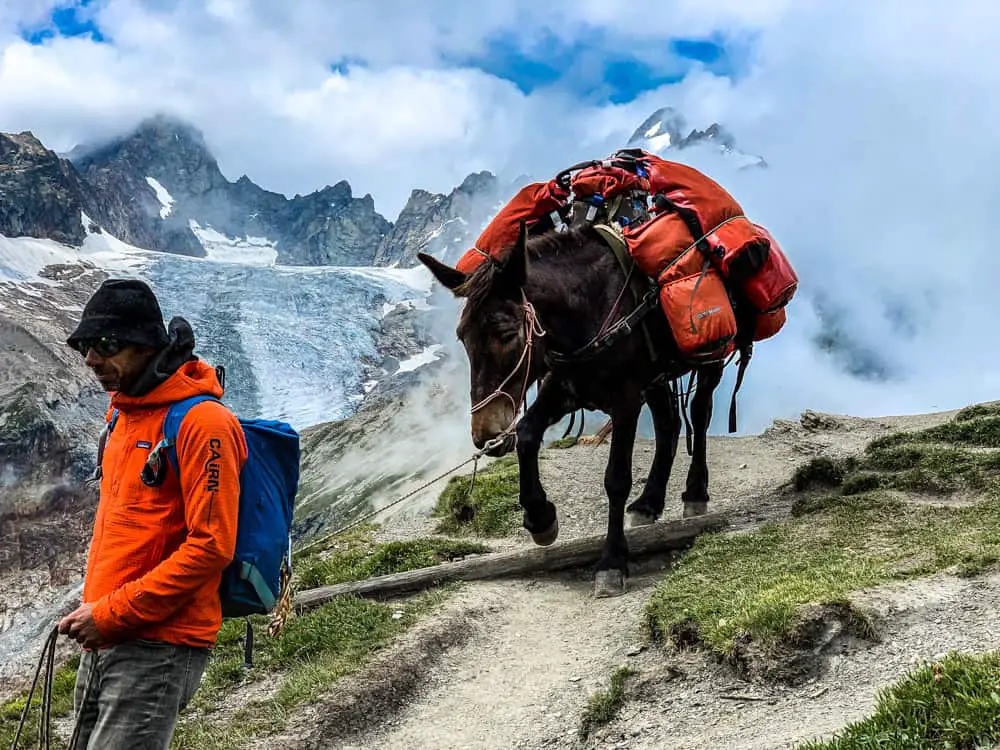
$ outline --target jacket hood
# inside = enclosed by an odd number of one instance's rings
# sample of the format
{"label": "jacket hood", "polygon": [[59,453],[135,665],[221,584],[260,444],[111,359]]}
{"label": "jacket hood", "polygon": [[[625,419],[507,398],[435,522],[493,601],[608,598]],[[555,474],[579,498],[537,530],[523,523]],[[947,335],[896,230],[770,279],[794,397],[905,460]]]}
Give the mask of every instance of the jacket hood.
{"label": "jacket hood", "polygon": [[174,317],[170,322],[168,332],[169,342],[154,357],[138,380],[129,390],[116,393],[112,396],[111,406],[125,410],[137,408],[153,408],[163,406],[196,395],[209,395],[221,398],[223,390],[214,368],[194,355],[195,339],[190,325],[183,317]]}
{"label": "jacket hood", "polygon": [[193,359],[184,363],[171,375],[149,392],[138,396],[132,396],[119,392],[112,395],[111,406],[126,411],[132,409],[165,407],[177,401],[198,395],[209,395],[221,399],[224,391],[213,366],[200,359]]}

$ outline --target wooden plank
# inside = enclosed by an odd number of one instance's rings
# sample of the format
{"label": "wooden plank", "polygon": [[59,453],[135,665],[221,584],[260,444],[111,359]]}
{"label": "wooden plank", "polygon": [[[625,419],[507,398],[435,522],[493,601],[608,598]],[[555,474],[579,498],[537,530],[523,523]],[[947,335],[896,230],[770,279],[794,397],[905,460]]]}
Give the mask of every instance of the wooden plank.
{"label": "wooden plank", "polygon": [[[478,556],[425,568],[313,589],[300,592],[293,598],[293,607],[300,611],[319,606],[340,595],[355,594],[365,597],[388,596],[409,593],[449,581],[490,579],[569,569],[594,564],[599,560],[606,535],[602,534],[556,543],[549,547],[535,547],[523,550]],[[714,513],[696,517],[626,529],[631,558],[636,559],[653,554],[686,548],[701,533],[722,528],[726,525],[725,514]]]}

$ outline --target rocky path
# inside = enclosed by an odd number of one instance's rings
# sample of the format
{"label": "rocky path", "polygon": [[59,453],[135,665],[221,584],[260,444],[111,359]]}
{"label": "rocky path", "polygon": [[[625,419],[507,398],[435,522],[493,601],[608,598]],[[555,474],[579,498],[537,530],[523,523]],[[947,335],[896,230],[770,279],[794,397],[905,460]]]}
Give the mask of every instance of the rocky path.
{"label": "rocky path", "polygon": [[[864,593],[868,603],[886,618],[888,633],[880,644],[845,645],[819,680],[799,688],[760,687],[737,682],[725,669],[695,653],[672,655],[645,647],[641,628],[643,607],[667,563],[651,559],[635,569],[626,595],[612,599],[593,599],[589,571],[526,580],[468,583],[450,606],[462,624],[449,642],[422,651],[417,684],[405,700],[382,702],[363,732],[337,740],[312,733],[313,745],[296,736],[295,745],[365,750],[422,747],[444,750],[481,750],[590,747],[682,750],[791,748],[804,740],[832,732],[871,711],[877,692],[923,659],[931,659],[952,648],[982,651],[1000,643],[1000,576],[963,580],[942,576]],[[857,451],[868,440],[893,429],[921,429],[949,418],[949,414],[869,420],[806,414],[801,422],[780,422],[760,436],[713,439],[710,448],[713,510],[729,510],[740,526],[783,517],[788,512],[778,491],[798,465],[815,454],[838,455]],[[607,447],[580,447],[554,452],[542,463],[543,481],[559,510],[563,538],[604,532],[606,506],[599,489]],[[613,669],[624,664],[636,669],[630,700],[617,719],[583,743],[576,737],[580,718],[591,694],[606,687]],[[400,518],[389,524],[383,533],[398,538],[428,531],[427,520]],[[651,457],[651,444],[637,445],[635,479],[640,484]],[[678,499],[688,461],[681,451],[668,497]],[[667,518],[679,517],[680,503],[668,501]],[[530,544],[522,536],[501,546]],[[392,648],[382,662],[393,662]]]}

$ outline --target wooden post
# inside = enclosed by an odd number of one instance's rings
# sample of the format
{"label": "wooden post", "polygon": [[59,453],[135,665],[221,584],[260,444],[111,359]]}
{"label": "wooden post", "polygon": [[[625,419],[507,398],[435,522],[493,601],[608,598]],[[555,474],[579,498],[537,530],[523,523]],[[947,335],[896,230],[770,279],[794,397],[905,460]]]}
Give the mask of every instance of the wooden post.
{"label": "wooden post", "polygon": [[[478,580],[508,577],[580,567],[596,563],[599,559],[605,538],[604,534],[570,540],[547,547],[536,547],[510,552],[489,554],[414,570],[298,592],[293,601],[293,606],[298,612],[319,606],[341,595],[354,594],[364,597],[392,596],[421,590],[444,582],[456,580]],[[649,555],[687,548],[699,534],[723,528],[727,522],[723,514],[714,513],[701,516],[626,529],[631,558],[637,559]]]}

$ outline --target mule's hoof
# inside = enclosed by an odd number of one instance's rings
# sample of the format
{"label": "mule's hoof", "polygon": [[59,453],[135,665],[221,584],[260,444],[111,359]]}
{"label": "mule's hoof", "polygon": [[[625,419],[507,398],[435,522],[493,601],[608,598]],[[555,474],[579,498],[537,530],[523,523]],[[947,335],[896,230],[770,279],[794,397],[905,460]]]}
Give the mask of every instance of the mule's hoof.
{"label": "mule's hoof", "polygon": [[684,502],[682,517],[684,518],[700,516],[707,514],[708,510],[708,501],[698,501],[696,502]]}
{"label": "mule's hoof", "polygon": [[531,534],[532,539],[537,546],[549,546],[557,540],[559,532],[558,516],[553,522],[552,526],[546,531],[535,534]]}
{"label": "mule's hoof", "polygon": [[597,571],[594,583],[594,594],[595,598],[605,598],[619,596],[625,593],[625,583],[624,576],[621,570],[615,569]]}
{"label": "mule's hoof", "polygon": [[629,511],[628,515],[630,527],[635,527],[651,525],[656,522],[657,517],[649,513],[641,511]]}

